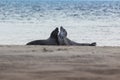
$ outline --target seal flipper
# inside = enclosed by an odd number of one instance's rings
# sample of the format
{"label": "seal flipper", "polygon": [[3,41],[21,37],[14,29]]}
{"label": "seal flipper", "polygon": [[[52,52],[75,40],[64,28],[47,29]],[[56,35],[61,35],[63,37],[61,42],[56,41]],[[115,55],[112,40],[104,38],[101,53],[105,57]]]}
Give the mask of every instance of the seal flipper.
{"label": "seal flipper", "polygon": [[97,44],[98,43],[94,42],[89,45],[91,46],[96,46]]}

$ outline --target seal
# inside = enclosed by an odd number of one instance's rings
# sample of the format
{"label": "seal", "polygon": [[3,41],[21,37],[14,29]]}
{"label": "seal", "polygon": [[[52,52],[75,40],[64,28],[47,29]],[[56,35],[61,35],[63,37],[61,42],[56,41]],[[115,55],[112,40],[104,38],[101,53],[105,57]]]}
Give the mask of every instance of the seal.
{"label": "seal", "polygon": [[61,25],[60,30],[60,32],[58,36],[59,45],[71,45],[84,46],[96,46],[96,42],[90,43],[78,43],[71,40],[67,38],[67,32]]}
{"label": "seal", "polygon": [[56,29],[54,29],[51,33],[49,38],[45,40],[38,40],[32,41],[26,44],[27,45],[59,45],[58,39],[58,35],[59,31],[57,27]]}

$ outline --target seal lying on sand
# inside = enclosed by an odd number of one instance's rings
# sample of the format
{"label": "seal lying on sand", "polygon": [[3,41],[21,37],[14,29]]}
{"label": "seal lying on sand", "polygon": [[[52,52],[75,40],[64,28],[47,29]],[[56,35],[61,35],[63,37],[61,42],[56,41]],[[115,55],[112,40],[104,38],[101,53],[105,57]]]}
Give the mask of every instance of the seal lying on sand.
{"label": "seal lying on sand", "polygon": [[60,30],[60,32],[58,36],[59,45],[71,45],[84,46],[96,46],[96,42],[90,44],[88,43],[78,43],[71,40],[67,38],[67,32],[61,25]]}
{"label": "seal lying on sand", "polygon": [[55,30],[53,30],[49,38],[45,40],[38,40],[32,41],[26,44],[27,45],[59,45],[58,38],[58,33],[59,31],[57,27]]}

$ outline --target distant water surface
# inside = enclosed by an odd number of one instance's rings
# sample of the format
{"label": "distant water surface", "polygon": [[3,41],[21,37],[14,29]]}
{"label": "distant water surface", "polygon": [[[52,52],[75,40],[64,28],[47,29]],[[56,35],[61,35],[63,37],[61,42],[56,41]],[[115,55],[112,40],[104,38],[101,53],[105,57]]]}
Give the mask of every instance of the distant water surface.
{"label": "distant water surface", "polygon": [[30,0],[0,0],[0,44],[11,45],[13,44],[18,45],[23,45],[32,40],[41,39],[45,39],[49,37],[51,31],[56,27],[63,26],[68,32],[68,37],[72,40],[79,42],[88,42],[86,43],[97,42],[99,47],[100,46],[120,46],[120,2],[118,1],[71,1],[58,1]]}

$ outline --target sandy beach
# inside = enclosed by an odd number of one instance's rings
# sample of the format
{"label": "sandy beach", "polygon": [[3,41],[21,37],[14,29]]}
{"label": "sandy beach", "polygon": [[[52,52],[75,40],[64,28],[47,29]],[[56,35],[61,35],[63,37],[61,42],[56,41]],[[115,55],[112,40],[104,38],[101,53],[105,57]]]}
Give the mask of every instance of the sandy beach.
{"label": "sandy beach", "polygon": [[89,47],[71,46],[27,46],[9,45],[10,46],[5,45],[1,45],[0,48],[0,80],[119,80],[120,78],[120,47]]}

